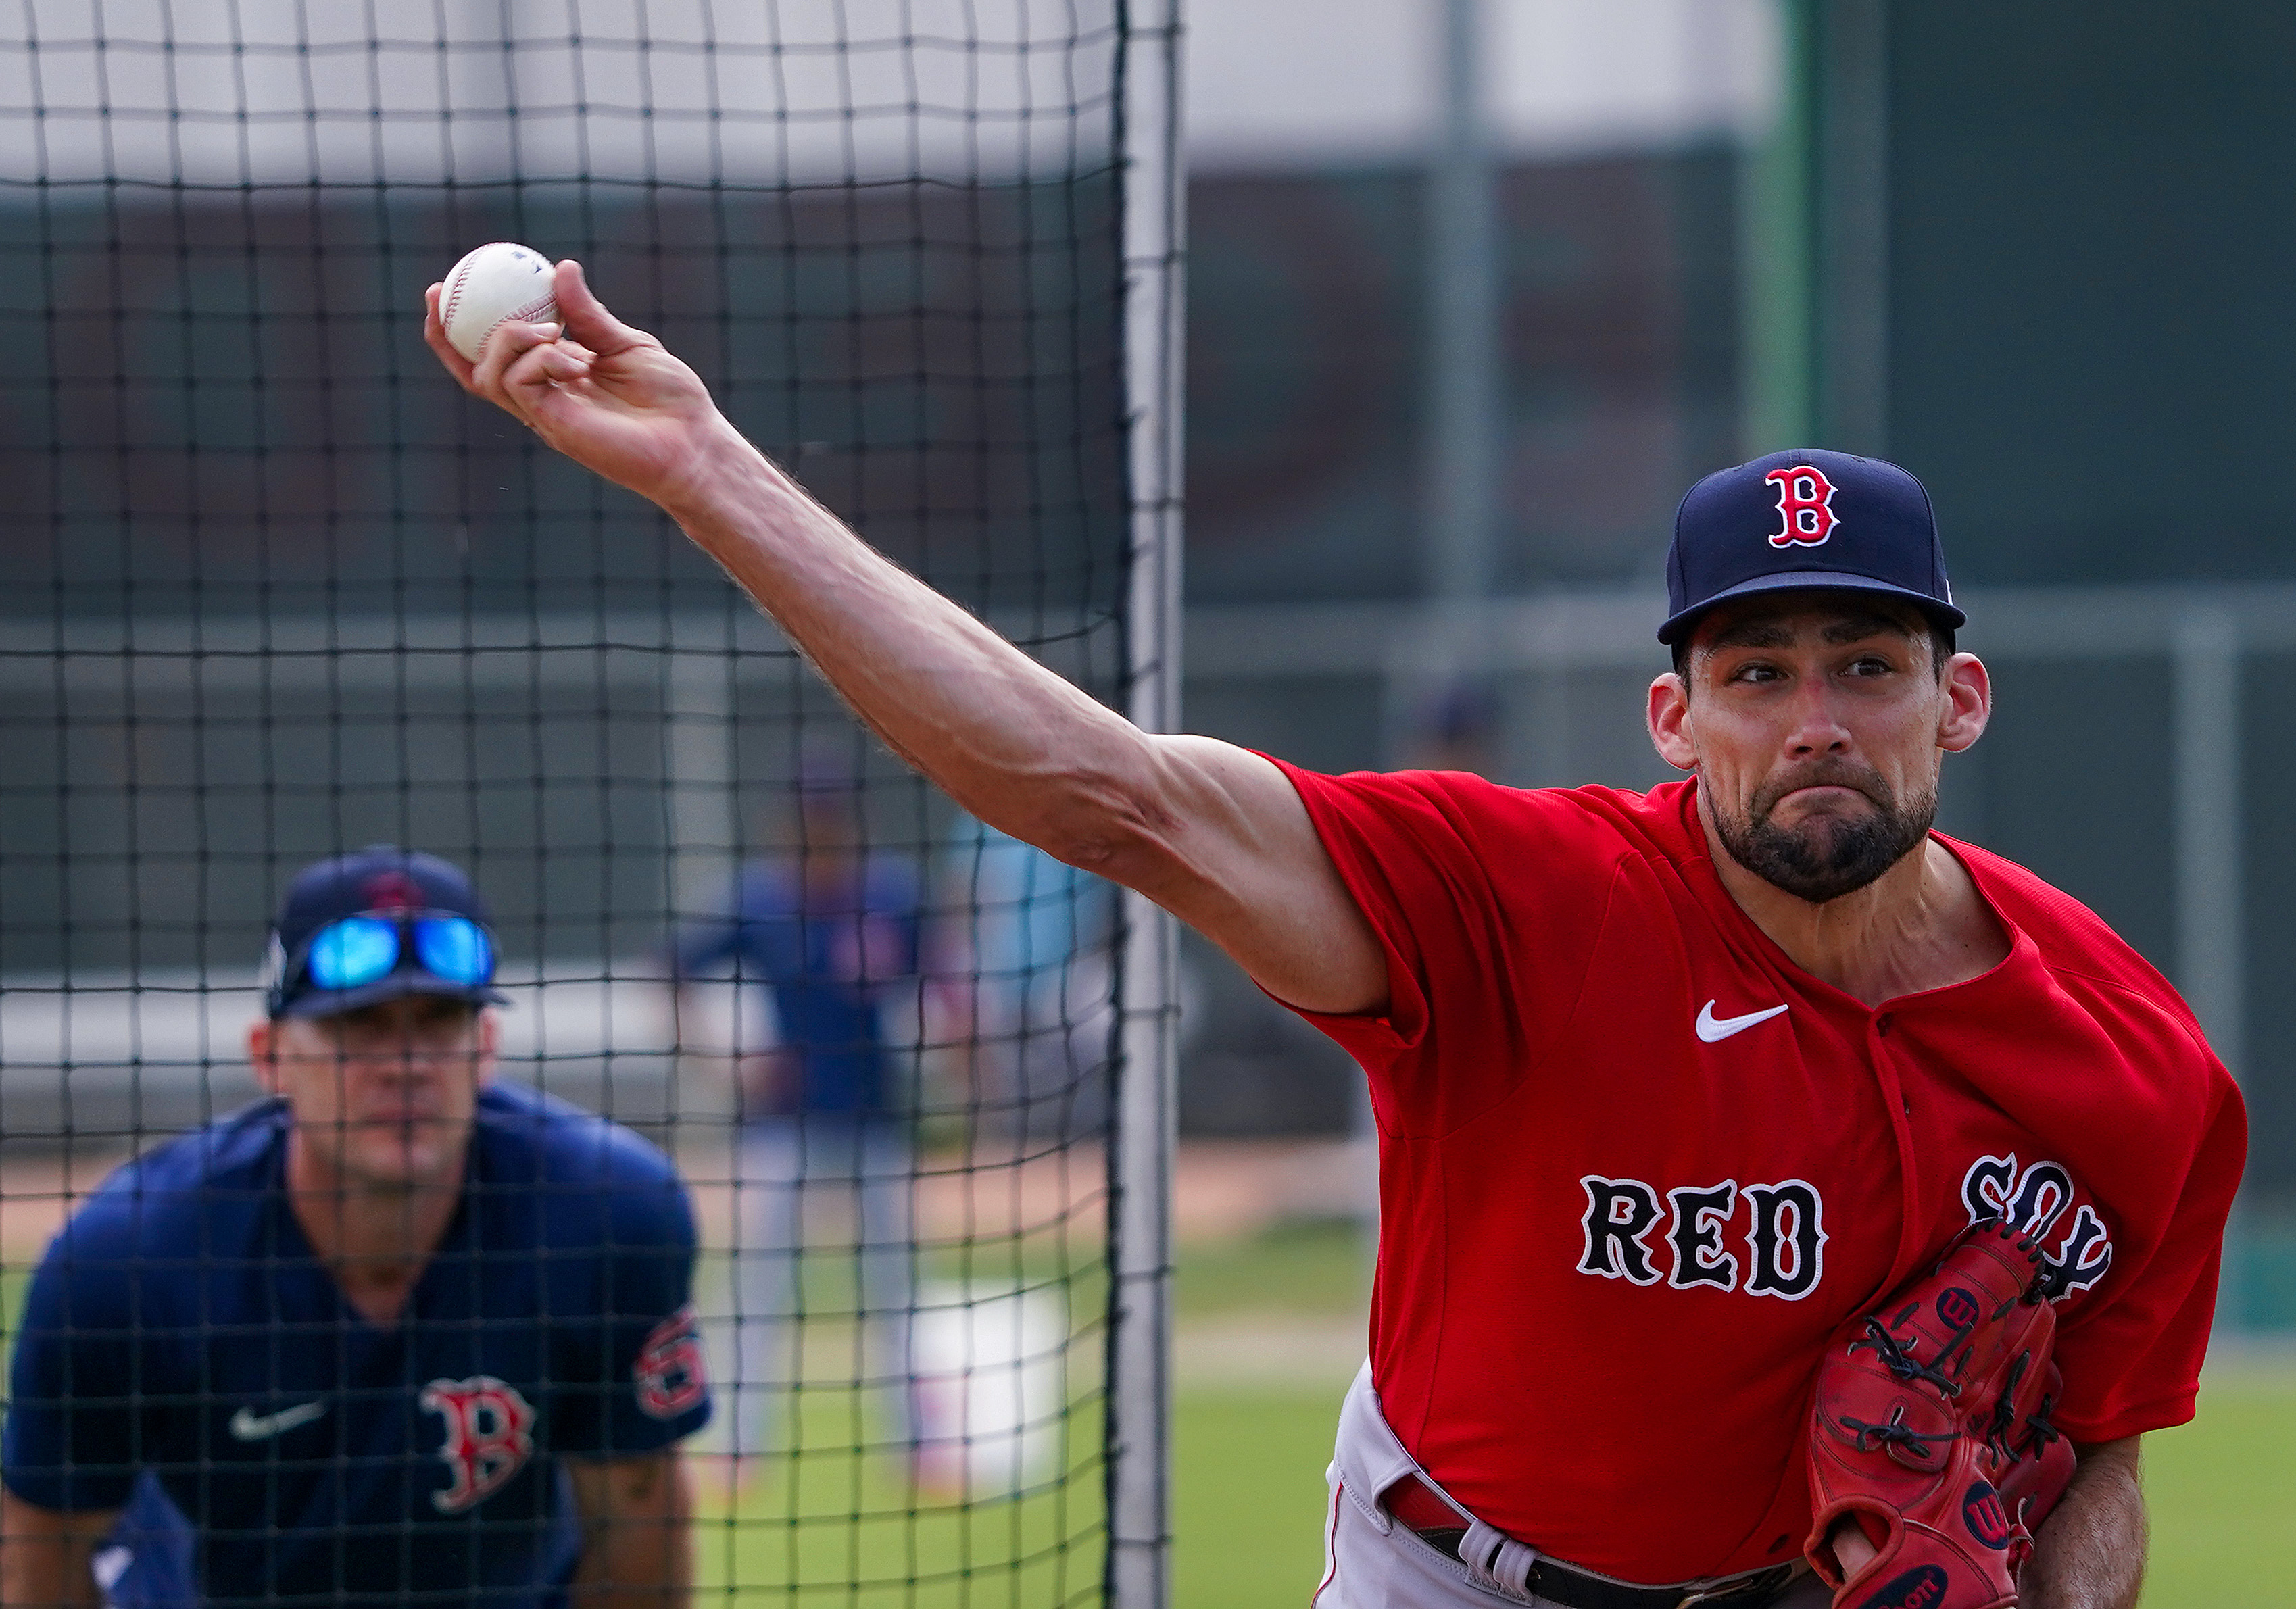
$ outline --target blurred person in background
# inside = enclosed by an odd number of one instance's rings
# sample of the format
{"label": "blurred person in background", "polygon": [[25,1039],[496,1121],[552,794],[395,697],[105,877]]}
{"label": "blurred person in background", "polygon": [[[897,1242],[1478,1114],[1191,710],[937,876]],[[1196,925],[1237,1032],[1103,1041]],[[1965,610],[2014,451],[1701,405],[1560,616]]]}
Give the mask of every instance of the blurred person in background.
{"label": "blurred person in background", "polygon": [[1496,687],[1481,679],[1454,678],[1433,690],[1417,705],[1406,746],[1405,764],[1407,769],[1465,772],[1487,778],[1496,776],[1499,764],[1503,712]]}
{"label": "blurred person in background", "polygon": [[737,1458],[757,1457],[772,1446],[779,1402],[800,1377],[796,1342],[808,1247],[832,1244],[806,1223],[808,1197],[844,1197],[854,1207],[851,1239],[870,1371],[883,1385],[892,1444],[913,1449],[917,1435],[908,1345],[915,1291],[914,1121],[925,1018],[926,889],[915,860],[868,848],[859,775],[831,760],[810,755],[800,768],[781,839],[791,846],[741,866],[715,913],[674,935],[669,968],[682,1020],[686,984],[725,969],[762,992],[774,1029],[762,1047],[737,1047],[733,1065],[737,1086],[735,1324],[739,1371],[730,1444]]}
{"label": "blurred person in background", "polygon": [[1105,1084],[1114,1016],[1110,953],[1116,917],[1113,886],[969,816],[959,819],[944,864],[945,906],[962,919],[972,955],[964,971],[975,999],[972,1109],[980,1131],[1014,1139],[1063,1139],[1104,1131],[1108,1113]]}
{"label": "blurred person in background", "polygon": [[495,944],[485,904],[460,870],[436,857],[380,845],[309,866],[291,883],[271,934],[266,1017],[249,1030],[248,1057],[270,1099],[178,1138],[123,1167],[71,1218],[34,1276],[17,1338],[5,1435],[0,1598],[10,1605],[227,1602],[316,1606],[357,1600],[480,1605],[684,1604],[690,1582],[686,1487],[676,1443],[709,1417],[709,1388],[689,1290],[696,1239],[685,1195],[667,1158],[635,1133],[520,1083],[496,1083]]}

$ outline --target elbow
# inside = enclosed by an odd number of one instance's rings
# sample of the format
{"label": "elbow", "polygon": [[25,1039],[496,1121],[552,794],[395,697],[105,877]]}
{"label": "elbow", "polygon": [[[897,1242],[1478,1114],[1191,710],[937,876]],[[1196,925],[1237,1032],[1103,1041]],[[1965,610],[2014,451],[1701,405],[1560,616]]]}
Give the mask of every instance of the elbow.
{"label": "elbow", "polygon": [[1124,886],[1150,893],[1177,861],[1178,814],[1148,780],[1080,769],[1045,780],[1027,829],[1015,833],[1068,865]]}

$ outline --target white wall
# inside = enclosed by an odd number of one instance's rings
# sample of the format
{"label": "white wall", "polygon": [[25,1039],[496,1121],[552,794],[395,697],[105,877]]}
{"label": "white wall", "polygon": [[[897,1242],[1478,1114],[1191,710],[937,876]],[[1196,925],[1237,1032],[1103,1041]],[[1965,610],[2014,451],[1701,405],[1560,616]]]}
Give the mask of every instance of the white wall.
{"label": "white wall", "polygon": [[1106,93],[1115,41],[1101,6],[1018,0],[23,0],[0,12],[0,180],[304,184],[657,176],[772,184],[1046,171],[1103,158],[1111,109]]}
{"label": "white wall", "polygon": [[[1489,111],[1501,148],[1513,154],[1563,154],[1594,150],[1673,145],[1718,133],[1751,134],[1766,124],[1777,100],[1779,38],[1775,0],[1483,0],[1489,45]],[[1259,169],[1408,157],[1426,148],[1437,127],[1444,0],[1201,0],[1190,8],[1185,101],[1192,164],[1204,171]]]}
{"label": "white wall", "polygon": [[[1098,161],[1106,148],[1111,51],[1105,4],[1040,0],[25,0],[0,10],[0,179],[216,184],[663,176],[767,184],[925,176],[955,180]],[[1439,0],[1196,0],[1187,6],[1189,139],[1195,163],[1211,171],[1409,157],[1425,145],[1434,113]],[[1775,96],[1774,0],[1488,0],[1494,117],[1509,150],[1541,153],[1667,143],[1759,123]]]}

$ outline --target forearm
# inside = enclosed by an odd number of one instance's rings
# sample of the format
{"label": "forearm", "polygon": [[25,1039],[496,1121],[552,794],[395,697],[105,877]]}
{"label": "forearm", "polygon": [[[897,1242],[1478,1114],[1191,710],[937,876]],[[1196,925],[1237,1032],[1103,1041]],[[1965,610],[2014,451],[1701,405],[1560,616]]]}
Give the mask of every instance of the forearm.
{"label": "forearm", "polygon": [[2147,1548],[2147,1518],[2139,1481],[2136,1438],[2084,1450],[2081,1462],[2062,1499],[2038,1532],[2034,1556],[2027,1566],[2021,1580],[2021,1609],[2135,1609],[2142,1580]]}
{"label": "forearm", "polygon": [[570,1584],[570,1599],[576,1609],[685,1609],[692,1592],[691,1506],[688,1477],[675,1450],[663,1455],[574,1465],[575,1484],[584,1537],[583,1553]]}
{"label": "forearm", "polygon": [[783,627],[857,714],[899,755],[985,821],[1079,864],[1106,857],[1118,822],[1155,769],[1148,740],[1131,724],[1008,643],[970,613],[871,549],[755,449],[722,424],[664,505],[696,543]]}
{"label": "forearm", "polygon": [[92,1553],[117,1520],[117,1512],[63,1513],[40,1508],[7,1493],[0,1493],[0,1605],[8,1609],[43,1609],[49,1605],[94,1606],[100,1599],[89,1568]]}

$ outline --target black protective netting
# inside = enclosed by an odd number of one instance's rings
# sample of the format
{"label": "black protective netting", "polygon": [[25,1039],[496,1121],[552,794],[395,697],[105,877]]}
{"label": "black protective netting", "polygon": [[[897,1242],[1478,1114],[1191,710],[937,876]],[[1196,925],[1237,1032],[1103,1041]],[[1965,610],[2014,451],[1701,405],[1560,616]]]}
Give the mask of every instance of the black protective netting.
{"label": "black protective netting", "polygon": [[[267,929],[287,882],[309,862],[381,845],[447,858],[490,901],[503,989],[499,1089],[540,1088],[632,1128],[675,1159],[699,1229],[692,1291],[716,1392],[713,1422],[685,1442],[700,1589],[854,1604],[1068,1604],[1102,1594],[1107,1171],[1119,919],[1107,889],[973,823],[863,737],[785,642],[650,508],[558,460],[451,384],[421,342],[422,287],[490,239],[581,259],[606,302],[697,366],[738,425],[876,543],[1103,698],[1126,698],[1118,20],[1111,0],[511,0],[469,5],[396,0],[28,0],[0,18],[0,1235],[12,1360],[10,1528],[127,1509],[127,1547],[97,1560],[121,1598],[157,1602],[187,1568],[219,1599],[512,1603],[609,1545],[590,1487],[557,1469],[646,1454],[691,1406],[675,1327],[676,1211],[644,1202],[648,1157],[533,1101],[488,1098],[453,1216],[395,1317],[358,1305],[288,1185],[293,1139],[250,1066]],[[415,919],[365,868],[362,900],[412,953]],[[332,1177],[346,1221],[389,1194],[347,1163]],[[453,1128],[412,1096],[391,1121]]]}

